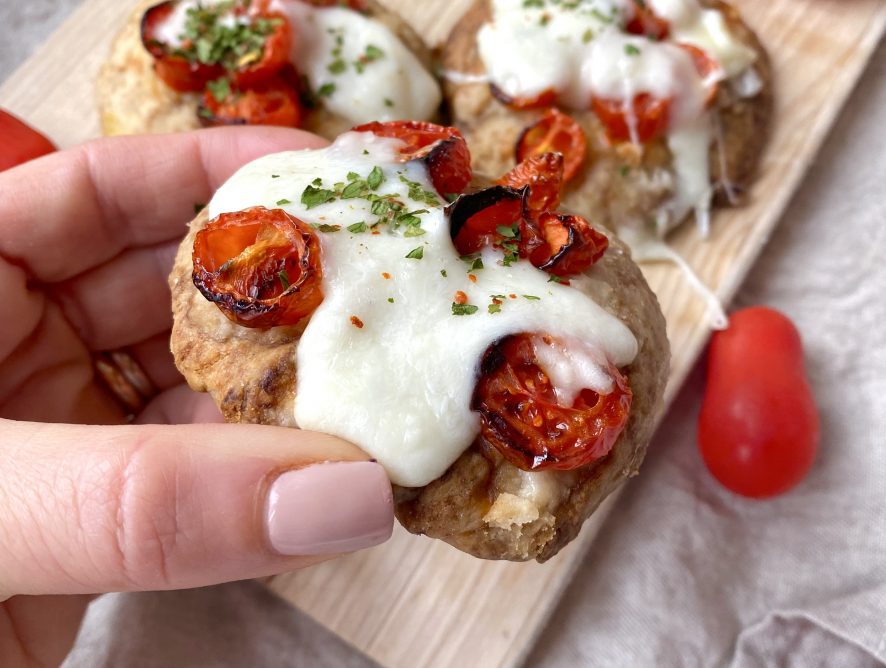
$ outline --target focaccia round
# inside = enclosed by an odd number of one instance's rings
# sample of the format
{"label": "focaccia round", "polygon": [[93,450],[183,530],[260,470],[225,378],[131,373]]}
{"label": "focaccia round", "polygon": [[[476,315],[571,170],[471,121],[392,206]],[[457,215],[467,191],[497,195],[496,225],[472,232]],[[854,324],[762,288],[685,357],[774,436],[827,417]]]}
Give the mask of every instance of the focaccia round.
{"label": "focaccia round", "polygon": [[[108,135],[179,132],[201,128],[197,113],[201,93],[177,93],[167,86],[154,72],[154,60],[141,43],[140,26],[143,12],[160,0],[142,0],[136,6],[123,29],[112,43],[108,58],[100,69],[96,87],[102,133]],[[375,0],[366,0],[366,15],[386,26],[410,49],[429,72],[433,72],[430,51],[415,31],[396,14]],[[328,111],[322,105],[306,113],[302,128],[331,139],[349,129],[354,124]]]}
{"label": "focaccia round", "polygon": [[[588,155],[579,175],[566,186],[563,205],[615,229],[627,221],[650,222],[655,211],[670,197],[671,191],[660,170],[672,165],[672,155],[663,137],[650,142],[642,152],[629,143],[612,144],[607,138],[603,125],[592,111],[565,110],[582,126],[588,141]],[[709,152],[709,169],[716,205],[736,204],[750,184],[766,142],[772,107],[772,76],[770,63],[762,44],[733,7],[719,0],[699,0],[701,6],[721,10],[732,34],[758,56],[753,66],[759,81],[759,89],[751,96],[743,96],[736,82],[721,82],[714,105],[715,133],[720,132],[722,146],[712,145]],[[475,170],[489,174],[503,174],[514,166],[515,145],[522,131],[541,115],[541,110],[518,111],[505,106],[493,96],[487,83],[456,80],[444,80],[444,96],[450,108],[453,124],[462,131],[470,146]],[[485,76],[485,67],[478,52],[477,33],[492,17],[490,0],[477,0],[452,30],[442,54],[444,71],[479,77]]]}
{"label": "focaccia round", "polygon": [[[638,341],[639,351],[633,363],[621,370],[630,383],[633,399],[627,424],[608,456],[574,471],[524,473],[509,463],[480,436],[437,480],[421,488],[394,487],[397,517],[407,530],[443,540],[479,558],[547,561],[576,536],[586,518],[625,479],[636,474],[662,406],[662,398],[669,368],[669,351],[664,318],[655,297],[624,244],[609,231],[597,226],[611,241],[603,258],[588,271],[593,299],[628,326]],[[307,321],[295,327],[278,327],[263,331],[235,325],[197,291],[192,280],[192,251],[195,234],[208,223],[205,210],[194,220],[179,249],[170,278],[174,318],[171,345],[177,365],[193,389],[211,393],[227,421],[296,427],[294,416],[296,380],[296,348]],[[539,484],[527,484],[527,476],[534,476]],[[462,373],[473,374],[475,369],[464,369]]]}

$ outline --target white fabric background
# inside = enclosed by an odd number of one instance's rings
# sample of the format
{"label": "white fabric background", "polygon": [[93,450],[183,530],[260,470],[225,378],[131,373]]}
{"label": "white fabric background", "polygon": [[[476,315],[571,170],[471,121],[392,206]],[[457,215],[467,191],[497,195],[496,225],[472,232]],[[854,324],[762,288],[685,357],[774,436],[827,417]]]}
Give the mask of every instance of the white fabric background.
{"label": "white fabric background", "polygon": [[[794,491],[775,501],[757,502],[733,497],[708,476],[696,452],[694,430],[702,392],[703,364],[692,374],[656,437],[641,476],[630,485],[593,546],[526,664],[548,668],[575,666],[713,666],[862,667],[886,665],[886,126],[886,48],[882,45],[790,208],[740,293],[736,305],[769,304],[793,317],[804,337],[808,369],[822,413],[822,447],[810,477]],[[66,668],[193,666],[304,666],[361,668],[373,664],[255,583],[235,584],[185,592],[109,595],[94,602]],[[0,11],[0,79],[8,74],[77,1],[32,0],[22,4],[1,0]]]}

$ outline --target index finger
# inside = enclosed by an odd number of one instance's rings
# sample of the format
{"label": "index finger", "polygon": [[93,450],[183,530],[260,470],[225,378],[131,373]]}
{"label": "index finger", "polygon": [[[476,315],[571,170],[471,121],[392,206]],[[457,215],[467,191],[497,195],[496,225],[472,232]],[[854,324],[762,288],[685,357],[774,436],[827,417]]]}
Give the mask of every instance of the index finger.
{"label": "index finger", "polygon": [[170,135],[138,136],[102,139],[30,162],[0,175],[0,256],[25,267],[33,278],[45,283],[63,280],[110,259],[126,248],[155,244],[182,236],[196,206],[207,202],[215,189],[243,164],[268,153],[321,146],[328,142],[306,132],[283,128],[255,127],[251,128],[222,128]]}

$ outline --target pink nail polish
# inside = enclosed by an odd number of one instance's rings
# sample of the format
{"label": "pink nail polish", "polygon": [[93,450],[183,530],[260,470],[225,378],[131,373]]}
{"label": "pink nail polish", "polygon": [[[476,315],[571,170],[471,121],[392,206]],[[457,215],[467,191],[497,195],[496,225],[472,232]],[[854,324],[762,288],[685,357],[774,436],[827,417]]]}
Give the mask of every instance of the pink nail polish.
{"label": "pink nail polish", "polygon": [[333,462],[317,464],[281,474],[271,485],[267,501],[266,518],[268,537],[272,548],[282,555],[312,555],[350,552],[380,544],[391,536],[393,523],[392,488],[382,466],[373,462]]}

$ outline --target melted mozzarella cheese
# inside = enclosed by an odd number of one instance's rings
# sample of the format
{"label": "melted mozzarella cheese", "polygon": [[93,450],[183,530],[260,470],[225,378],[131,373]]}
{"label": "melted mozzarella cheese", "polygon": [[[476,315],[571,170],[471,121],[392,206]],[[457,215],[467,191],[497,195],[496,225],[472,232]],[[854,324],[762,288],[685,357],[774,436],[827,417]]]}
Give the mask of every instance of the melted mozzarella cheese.
{"label": "melted mozzarella cheese", "polygon": [[646,0],[655,14],[670,22],[670,37],[673,41],[693,44],[712,56],[719,63],[725,78],[730,78],[739,74],[748,68],[757,59],[754,51],[732,36],[722,13],[715,9],[702,9],[696,0]]}
{"label": "melted mozzarella cheese", "polygon": [[554,339],[537,335],[532,339],[537,361],[542,370],[548,375],[559,403],[563,405],[571,406],[581,391],[586,388],[605,395],[613,390],[613,380],[605,368],[605,360],[601,360],[599,351],[584,341],[571,337],[565,340]]}
{"label": "melted mozzarella cheese", "polygon": [[324,106],[333,113],[343,117],[353,124],[400,119],[427,120],[435,115],[442,98],[438,84],[417,58],[388,27],[357,12],[344,8],[315,8],[303,3],[290,0],[277,0],[277,6],[289,16],[293,29],[293,43],[292,60],[298,70],[307,77],[312,89],[319,93]]}
{"label": "melted mozzarella cheese", "polygon": [[[411,200],[401,176],[433,192],[426,169],[421,163],[396,163],[398,140],[382,139],[367,133],[346,133],[327,149],[273,154],[242,167],[216,194],[209,205],[210,216],[258,205],[274,208],[280,200],[292,201],[280,206],[308,223],[343,226],[337,233],[318,232],[322,251],[324,300],[310,319],[297,348],[296,423],[303,428],[329,433],[352,441],[380,461],[396,484],[419,487],[442,475],[479,434],[479,417],[469,406],[482,356],[491,343],[516,332],[542,332],[563,340],[581,340],[618,367],[631,362],[637,351],[637,342],[630,330],[579,288],[548,282],[549,276],[523,260],[503,267],[500,253],[488,248],[483,254],[484,269],[476,270],[474,283],[451,241],[445,208]],[[366,199],[340,199],[309,209],[299,201],[303,190],[319,177],[325,187],[345,180],[349,171],[365,176],[378,165],[386,176],[377,193],[395,193],[411,210],[428,209],[419,215],[424,235],[409,237],[380,225],[381,234],[349,233],[346,226],[375,220]],[[463,291],[478,311],[470,315],[453,315],[452,306],[456,291]],[[601,368],[588,368],[585,377],[575,382],[602,385]],[[487,312],[492,295],[511,295],[496,314]],[[417,248],[422,248],[422,259],[407,258]],[[352,315],[363,324],[355,327]]]}

